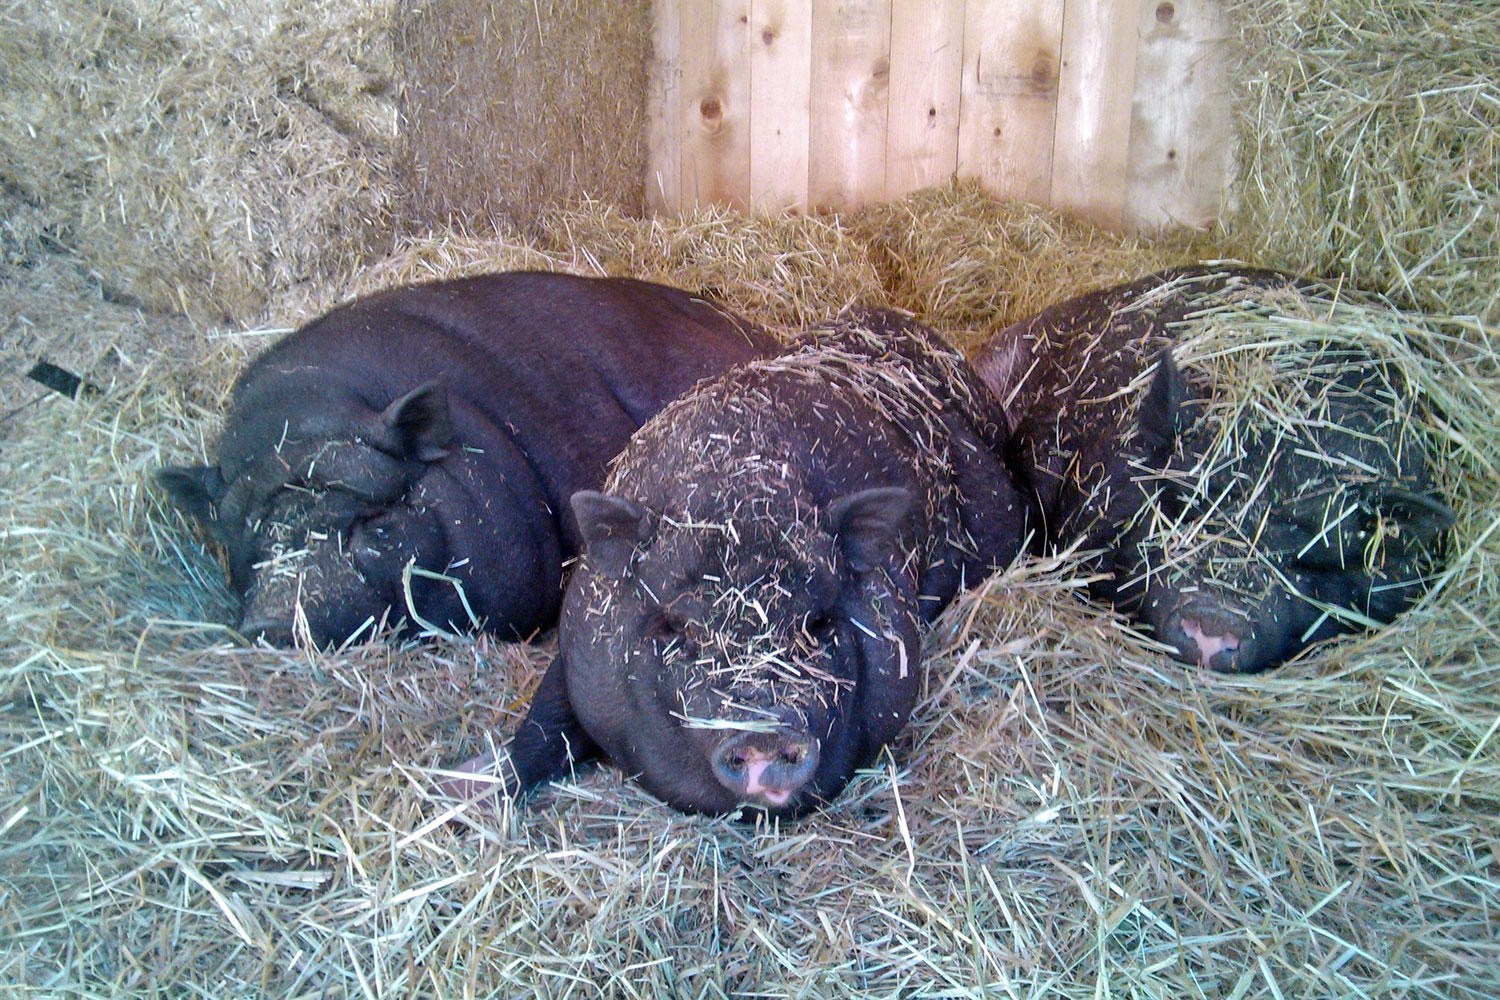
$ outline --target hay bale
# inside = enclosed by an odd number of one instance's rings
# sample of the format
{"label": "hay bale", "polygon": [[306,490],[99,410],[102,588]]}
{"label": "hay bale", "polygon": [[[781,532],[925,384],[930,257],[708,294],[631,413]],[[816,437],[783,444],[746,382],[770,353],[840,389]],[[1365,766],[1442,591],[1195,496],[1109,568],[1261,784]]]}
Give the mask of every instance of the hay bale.
{"label": "hay bale", "polygon": [[395,127],[392,65],[386,32],[395,0],[289,2],[269,0],[229,8],[187,0],[102,4],[40,0],[8,7],[0,17],[0,178],[55,215],[60,241],[77,251],[113,294],[154,308],[205,318],[245,315],[262,305],[267,290],[309,280],[326,281],[388,246],[391,211],[396,197],[390,167]]}
{"label": "hay bale", "polygon": [[[1495,845],[1500,844],[1500,466],[1500,362],[1489,330],[1402,316],[1388,330],[1447,425],[1442,484],[1460,506],[1453,561],[1428,598],[1393,627],[1328,645],[1266,677],[1221,677],[1183,668],[1082,596],[1077,560],[1024,563],[981,584],[948,611],[929,640],[926,690],[905,736],[830,809],[779,830],[674,814],[602,766],[499,818],[459,817],[429,794],[435,766],[474,753],[492,727],[514,725],[551,649],[478,640],[405,648],[373,644],[325,654],[234,647],[216,624],[230,617],[217,566],[144,484],[151,464],[202,457],[219,397],[255,337],[218,336],[187,374],[138,353],[121,359],[109,393],[80,405],[49,395],[0,452],[0,585],[10,600],[0,622],[0,977],[32,992],[122,995],[184,988],[214,995],[605,996],[864,995],[1235,996],[1488,996],[1494,980]],[[771,221],[719,213],[672,223],[622,224],[599,206],[554,216],[539,235],[490,242],[449,236],[380,265],[380,280],[523,260],[599,274],[606,258],[671,280],[678,260],[709,263],[674,275],[689,286],[709,275],[735,306],[764,301],[790,319],[881,284],[850,223]],[[1027,238],[986,221],[1001,209],[911,211],[913,274],[966,276],[931,300],[980,303],[998,285],[1059,299],[1078,289],[1076,272],[986,270],[965,265],[975,240],[924,238],[986,227],[1002,245]],[[1159,267],[1161,247],[1145,245],[1138,266],[1111,256],[1127,279]],[[1033,252],[1069,262],[1069,230]],[[796,287],[778,302],[778,266]],[[765,265],[736,278],[736,259]]]}
{"label": "hay bale", "polygon": [[1367,3],[1362,0],[1235,0],[1228,20],[1240,30],[1239,80],[1240,155],[1239,210],[1231,221],[1237,256],[1284,269],[1346,276],[1362,287],[1382,291],[1409,307],[1500,320],[1500,76],[1500,11],[1492,4],[1450,0]]}
{"label": "hay bale", "polygon": [[483,233],[499,220],[532,227],[546,208],[593,197],[639,215],[642,208],[645,165],[645,99],[651,11],[649,0],[601,4],[590,0],[539,0],[528,2],[437,0],[404,8],[395,29],[395,52],[405,82],[401,92],[402,135],[400,165],[408,195],[402,220],[408,231],[450,228],[456,224]]}

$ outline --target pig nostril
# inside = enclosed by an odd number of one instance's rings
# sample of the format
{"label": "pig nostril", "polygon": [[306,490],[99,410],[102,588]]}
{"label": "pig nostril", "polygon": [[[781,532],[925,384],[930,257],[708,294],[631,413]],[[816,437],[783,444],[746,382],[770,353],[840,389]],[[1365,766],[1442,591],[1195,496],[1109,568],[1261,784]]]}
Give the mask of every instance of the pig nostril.
{"label": "pig nostril", "polygon": [[780,757],[783,762],[787,764],[794,765],[799,764],[805,757],[805,750],[800,747],[795,746],[783,748],[780,753]]}

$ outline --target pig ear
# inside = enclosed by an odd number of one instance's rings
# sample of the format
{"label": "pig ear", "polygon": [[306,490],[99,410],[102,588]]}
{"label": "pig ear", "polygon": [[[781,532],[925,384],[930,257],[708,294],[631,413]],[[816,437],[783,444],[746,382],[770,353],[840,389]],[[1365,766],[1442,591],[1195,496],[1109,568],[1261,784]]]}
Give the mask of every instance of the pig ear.
{"label": "pig ear", "polygon": [[218,520],[217,506],[225,491],[225,485],[218,466],[163,466],[154,471],[154,477],[157,483],[164,488],[175,506],[204,526],[212,528]]}
{"label": "pig ear", "polygon": [[637,545],[650,537],[653,529],[653,520],[647,508],[627,498],[587,490],[574,493],[570,501],[589,559],[596,567],[609,573],[623,574]]}
{"label": "pig ear", "polygon": [[972,362],[973,368],[991,394],[998,402],[1005,417],[1008,429],[1013,430],[1019,422],[1019,415],[1012,412],[1016,395],[1028,375],[1032,364],[1032,352],[1029,344],[1016,327],[1012,327],[998,333]]}
{"label": "pig ear", "polygon": [[1178,435],[1190,425],[1197,416],[1187,404],[1189,390],[1186,381],[1172,359],[1170,351],[1164,349],[1158,356],[1157,371],[1139,406],[1138,421],[1141,441],[1150,456],[1159,460],[1165,460],[1175,448]]}
{"label": "pig ear", "polygon": [[433,380],[414,389],[390,404],[380,415],[381,432],[377,434],[376,446],[397,455],[428,462],[440,460],[448,454],[453,434],[446,388],[440,380]]}
{"label": "pig ear", "polygon": [[883,487],[868,489],[841,497],[828,507],[828,519],[832,532],[837,538],[854,573],[867,573],[884,562],[894,549],[903,519],[911,509],[913,498],[909,490],[899,487]]}

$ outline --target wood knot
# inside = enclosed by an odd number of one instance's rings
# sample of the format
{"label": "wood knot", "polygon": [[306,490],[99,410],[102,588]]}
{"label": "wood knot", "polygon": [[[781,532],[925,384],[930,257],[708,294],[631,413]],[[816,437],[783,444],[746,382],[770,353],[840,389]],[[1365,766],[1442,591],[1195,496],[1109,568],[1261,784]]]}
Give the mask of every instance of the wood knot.
{"label": "wood knot", "polygon": [[1039,54],[1033,63],[1030,72],[1033,88],[1040,91],[1052,89],[1056,79],[1056,72],[1054,62],[1048,54]]}
{"label": "wood knot", "polygon": [[705,121],[715,122],[722,117],[722,105],[720,99],[715,96],[703,97],[700,103],[700,115]]}
{"label": "wood knot", "polygon": [[1158,4],[1155,10],[1155,16],[1158,22],[1165,24],[1170,23],[1175,16],[1175,7],[1173,3],[1169,2],[1163,2]]}

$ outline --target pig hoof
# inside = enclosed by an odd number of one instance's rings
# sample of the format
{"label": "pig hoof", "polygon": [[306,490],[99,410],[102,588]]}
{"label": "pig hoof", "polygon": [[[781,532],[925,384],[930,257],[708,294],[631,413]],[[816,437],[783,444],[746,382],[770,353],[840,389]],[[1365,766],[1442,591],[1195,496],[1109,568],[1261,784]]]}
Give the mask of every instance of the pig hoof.
{"label": "pig hoof", "polygon": [[513,767],[507,755],[490,751],[455,766],[436,785],[437,791],[444,797],[464,803],[476,803],[485,808],[493,808],[499,798],[509,794],[508,789],[515,787]]}
{"label": "pig hoof", "polygon": [[714,773],[719,782],[746,801],[778,808],[786,805],[817,769],[819,755],[817,743],[807,734],[782,731],[771,733],[745,731],[729,736],[715,751],[712,762]]}
{"label": "pig hoof", "polygon": [[1242,617],[1219,608],[1194,607],[1181,612],[1177,618],[1175,634],[1169,637],[1175,641],[1184,660],[1194,660],[1204,668],[1233,672],[1241,670],[1240,662],[1248,655],[1249,622]]}

